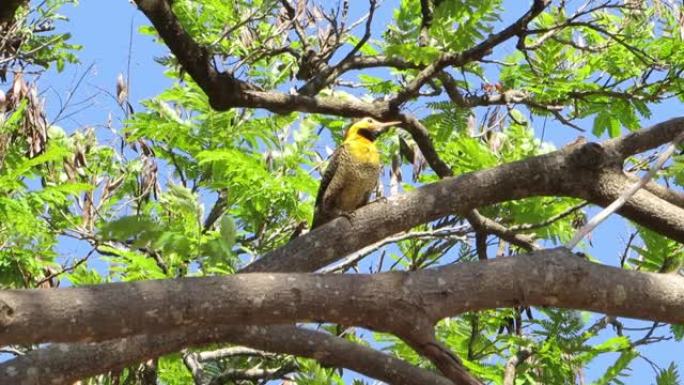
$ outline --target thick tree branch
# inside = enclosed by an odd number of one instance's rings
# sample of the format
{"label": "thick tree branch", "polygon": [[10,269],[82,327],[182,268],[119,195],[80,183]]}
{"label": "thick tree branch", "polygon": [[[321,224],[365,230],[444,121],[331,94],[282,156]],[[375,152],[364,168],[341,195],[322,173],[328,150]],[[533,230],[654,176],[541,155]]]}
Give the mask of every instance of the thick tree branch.
{"label": "thick tree branch", "polygon": [[415,320],[411,331],[403,335],[403,340],[418,353],[428,359],[448,378],[458,385],[484,385],[479,380],[473,377],[464,367],[460,359],[455,355],[445,346],[438,341],[435,336],[434,327],[428,320],[421,318]]}
{"label": "thick tree branch", "polygon": [[[116,370],[148,358],[175,352],[186,346],[197,346],[218,341],[224,341],[246,345],[272,352],[291,354],[315,359],[325,365],[348,368],[386,382],[401,385],[419,385],[423,384],[454,385],[451,381],[433,372],[413,366],[397,358],[325,333],[288,326],[259,327],[255,326],[214,326],[199,328],[188,327],[165,334],[141,335],[103,343],[56,344],[37,350],[0,365],[0,385],[32,384],[70,385],[76,380],[109,370]],[[103,363],[110,363],[105,368]]]}
{"label": "thick tree branch", "polygon": [[623,160],[628,157],[654,148],[669,142],[673,140],[678,134],[682,132],[682,126],[684,126],[684,117],[679,117],[658,123],[645,129],[631,133],[623,137],[609,140],[603,144],[607,149],[618,152]]}
{"label": "thick tree branch", "polygon": [[399,120],[403,122],[401,127],[410,133],[420,150],[425,159],[436,174],[442,178],[448,177],[453,175],[453,172],[449,166],[439,156],[431,141],[428,130],[415,116],[403,113],[397,113],[388,116],[389,120]]}
{"label": "thick tree branch", "polygon": [[[270,253],[246,268],[246,271],[314,271],[355,251],[391,235],[449,214],[465,214],[471,209],[505,201],[538,196],[567,196],[579,198],[603,206],[611,204],[632,181],[622,173],[622,153],[613,149],[627,147],[618,140],[611,140],[602,145],[594,143],[567,147],[555,152],[489,169],[449,178],[395,197],[365,206],[356,211],[352,221],[342,217],[305,235]],[[622,215],[684,243],[684,210],[645,191],[640,191],[619,211]],[[684,118],[676,118],[652,127],[661,134],[634,134],[624,137],[632,148],[642,138],[650,144],[637,146],[642,151],[669,141],[684,130]],[[659,140],[651,140],[655,135]]]}
{"label": "thick tree branch", "polygon": [[[651,181],[646,184],[643,188],[657,197],[666,201],[681,208],[684,208],[684,193],[667,188],[667,187]],[[625,174],[626,177],[630,179],[632,183],[637,181],[640,179],[636,176],[631,174]]]}
{"label": "thick tree branch", "polygon": [[134,334],[172,332],[176,327],[223,325],[264,325],[283,323],[323,321],[364,326],[412,339],[418,325],[471,311],[514,306],[552,306],[593,311],[614,315],[674,323],[684,323],[684,278],[674,275],[637,272],[593,263],[577,257],[564,247],[510,258],[459,264],[432,270],[381,273],[373,275],[327,275],[267,273],[239,274],[230,276],[118,283],[77,288],[49,289],[32,291],[8,290],[0,294],[3,312],[1,338],[5,344],[95,340],[127,337]]}
{"label": "thick tree branch", "polygon": [[575,247],[584,237],[610,215],[618,210],[628,200],[637,192],[645,186],[660,170],[664,164],[673,154],[677,146],[684,138],[684,133],[680,133],[658,157],[656,161],[645,175],[639,180],[630,185],[622,192],[620,196],[585,224],[565,246],[571,249]]}
{"label": "thick tree branch", "polygon": [[[682,225],[681,219],[684,214],[684,208],[659,198],[648,190],[638,190],[618,212],[623,216],[651,229],[680,242],[684,242],[684,238],[677,234],[681,230],[674,230]],[[604,173],[596,181],[597,185],[592,194],[591,202],[605,207],[617,200],[628,187],[635,182],[621,173]]]}
{"label": "thick tree branch", "polygon": [[[281,269],[285,271],[305,271],[318,268],[372,242],[372,235],[379,238],[413,227],[414,222],[421,223],[449,212],[458,212],[472,206],[494,203],[491,199],[511,199],[526,197],[530,194],[563,195],[565,191],[577,196],[587,196],[595,201],[605,195],[610,204],[610,193],[619,194],[621,187],[631,181],[620,172],[622,155],[610,149],[617,147],[624,148],[619,141],[610,141],[602,146],[594,143],[567,147],[554,153],[455,178],[448,178],[441,182],[423,187],[413,192],[393,198],[383,203],[369,205],[356,212],[351,223],[346,218],[342,218],[309,234],[299,238],[249,268],[253,271],[259,269]],[[654,218],[644,218],[644,225],[665,224],[664,233],[670,233],[677,239],[682,239],[684,215],[667,207],[661,207],[664,202],[645,191],[640,191],[623,209],[623,214],[630,214],[629,209]],[[2,322],[16,323],[17,310],[13,304],[5,301],[2,307]],[[677,129],[668,128],[660,140],[665,143],[684,130],[684,123]],[[38,325],[34,330],[54,330],[51,323],[49,327]],[[664,123],[652,128],[659,131],[672,125]],[[638,136],[644,138],[657,135],[645,133]],[[84,330],[74,330],[74,334],[83,335]],[[183,318],[185,309],[175,313]],[[654,146],[661,142],[646,139]],[[21,312],[31,313],[33,309],[25,308]],[[48,291],[43,290],[36,293],[39,297]],[[662,215],[666,215],[672,219],[663,220]],[[164,341],[165,336],[160,336],[160,344]],[[108,319],[121,319],[119,315]],[[510,194],[514,195],[507,198],[500,198]],[[37,313],[44,314],[42,307]],[[512,191],[508,186],[517,186]],[[637,144],[637,148],[648,148]],[[81,351],[75,348],[75,354]]]}
{"label": "thick tree branch", "polygon": [[219,93],[237,94],[248,89],[254,89],[254,86],[239,80],[228,74],[218,72],[212,65],[212,58],[210,53],[205,47],[199,46],[180,24],[171,9],[171,2],[164,0],[140,0],[136,2],[140,9],[148,18],[166,44],[176,56],[183,69],[188,72],[198,85],[210,96]]}

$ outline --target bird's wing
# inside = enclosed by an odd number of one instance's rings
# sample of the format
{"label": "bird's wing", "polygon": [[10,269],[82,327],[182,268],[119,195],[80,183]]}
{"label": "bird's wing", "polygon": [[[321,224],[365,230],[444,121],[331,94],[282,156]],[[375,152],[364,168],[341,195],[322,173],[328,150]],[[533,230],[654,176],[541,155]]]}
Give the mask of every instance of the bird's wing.
{"label": "bird's wing", "polygon": [[324,195],[330,184],[337,170],[339,162],[340,153],[344,148],[341,146],[335,150],[329,159],[328,164],[322,176],[317,196],[315,204],[315,207],[319,207],[323,202]]}
{"label": "bird's wing", "polygon": [[314,220],[311,228],[315,227],[318,220],[326,208],[324,208],[324,197],[337,171],[339,163],[340,154],[344,147],[340,145],[333,153],[329,159],[329,161],[325,171],[322,176],[316,199],[315,206]]}

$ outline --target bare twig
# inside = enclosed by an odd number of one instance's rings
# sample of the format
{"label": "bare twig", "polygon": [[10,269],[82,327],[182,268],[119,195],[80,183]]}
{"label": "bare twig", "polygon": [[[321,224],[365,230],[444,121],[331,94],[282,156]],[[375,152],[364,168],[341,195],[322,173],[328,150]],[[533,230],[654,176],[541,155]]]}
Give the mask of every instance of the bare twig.
{"label": "bare twig", "polygon": [[378,242],[363,248],[339,261],[340,262],[317,271],[320,273],[328,273],[344,271],[355,264],[366,256],[386,245],[408,239],[421,239],[444,238],[456,238],[460,240],[465,240],[462,238],[469,230],[468,226],[456,226],[458,227],[444,228],[428,231],[420,231],[408,232],[385,238]]}
{"label": "bare twig", "polygon": [[524,231],[536,229],[548,226],[564,218],[585,207],[588,205],[588,202],[583,202],[583,203],[573,206],[564,211],[552,216],[541,222],[537,223],[525,224],[510,226],[509,229],[511,231]]}

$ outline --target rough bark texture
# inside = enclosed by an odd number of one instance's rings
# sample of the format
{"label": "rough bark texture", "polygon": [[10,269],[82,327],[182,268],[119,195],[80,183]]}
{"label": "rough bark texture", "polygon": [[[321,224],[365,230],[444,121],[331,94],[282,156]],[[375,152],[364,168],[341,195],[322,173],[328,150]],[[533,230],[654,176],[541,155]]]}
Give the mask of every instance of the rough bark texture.
{"label": "rough bark texture", "polygon": [[[400,336],[456,383],[479,383],[461,370],[457,359],[435,341],[431,325],[438,319],[466,311],[518,305],[547,305],[583,309],[661,321],[683,322],[684,284],[681,277],[630,272],[589,263],[561,248],[519,257],[413,273],[391,273],[374,276],[317,276],[298,274],[242,274],[231,277],[117,284],[90,288],[0,292],[0,344],[57,341],[82,341],[78,343],[53,345],[0,365],[0,384],[64,383],[193,345],[211,342],[233,342],[269,350],[311,357],[334,366],[344,366],[388,382],[412,384],[445,383],[445,378],[335,337],[288,326],[253,326],[285,322],[326,320],[390,331]],[[358,210],[350,221],[343,217],[289,243],[248,267],[246,271],[306,272],[315,270],[392,234],[449,214],[469,214],[475,208],[505,201],[543,195],[578,197],[603,206],[613,201],[634,178],[621,172],[624,158],[670,141],[684,129],[684,117],[660,123],[650,129],[598,145],[593,143],[571,146],[560,151],[491,169],[451,178]],[[336,66],[320,73],[302,93],[293,95],[264,90],[215,68],[209,51],[192,40],[173,13],[168,0],[136,0],[183,68],[207,94],[212,107],[220,111],[236,107],[264,108],[274,112],[303,111],[351,117],[370,116],[380,120],[401,120],[431,167],[441,178],[453,175],[447,164],[439,158],[425,127],[413,116],[400,111],[401,104],[415,97],[423,84],[439,76],[445,67],[463,65],[481,59],[488,51],[512,37],[523,36],[527,24],[547,6],[548,1],[536,0],[522,18],[463,52],[445,54],[428,66],[419,66],[396,58],[348,56]],[[418,69],[418,75],[401,90],[385,101],[369,102],[314,95],[347,71],[380,66]],[[679,193],[653,183],[635,195],[619,213],[678,241],[684,241],[684,197]],[[449,90],[448,77],[444,85],[455,104],[465,107],[527,101],[527,95],[513,94],[476,99],[460,96],[457,89]],[[496,229],[502,238],[525,247],[526,242],[502,227]],[[10,0],[0,11],[16,7],[22,1]],[[122,340],[88,344],[88,340],[102,341],[111,337]],[[216,323],[233,324],[216,329]],[[297,345],[300,340],[316,346]]]}
{"label": "rough bark texture", "polygon": [[[432,286],[415,286],[411,275],[383,275],[378,278],[293,275],[238,275],[233,277],[156,282],[138,282],[99,287],[0,293],[0,339],[4,342],[82,341],[132,336],[136,333],[169,332],[140,338],[152,338],[147,347],[139,351],[147,357],[156,356],[154,346],[173,342],[177,331],[209,327],[215,322],[252,324],[309,320],[324,320],[363,325],[393,332],[410,342],[416,338],[412,326],[428,324],[442,317],[466,311],[523,304],[578,308],[634,317],[682,323],[681,277],[630,272],[591,264],[573,256],[567,251],[557,250],[549,253],[556,258],[520,258],[468,265],[443,272],[429,271],[418,273],[418,278],[436,274],[427,280]],[[646,149],[638,140],[646,140],[651,147],[667,142],[684,130],[684,118],[677,118],[633,135],[601,145],[592,143],[569,147],[547,155],[445,180],[358,210],[351,221],[341,218],[293,241],[251,266],[247,270],[311,271],[388,235],[449,213],[461,213],[473,207],[494,203],[499,199],[512,199],[538,195],[572,195],[598,202],[609,201],[629,180],[618,167],[622,158],[634,151]],[[682,240],[683,217],[681,207],[647,191],[640,191],[621,212],[652,228],[660,228],[675,239]],[[417,350],[433,355],[433,362],[454,370],[441,351],[433,352],[430,344],[413,344]],[[18,364],[14,360],[0,366],[0,371],[14,378],[31,378],[32,372],[17,372]],[[237,302],[228,301],[212,306],[217,292],[230,297],[244,291]],[[419,299],[401,296],[405,301],[398,304],[386,300],[406,291],[420,293]],[[67,357],[75,358],[92,347],[75,344]],[[83,365],[84,373],[99,373],[104,366]],[[413,319],[397,316],[397,309],[409,310],[401,313],[416,315]],[[529,263],[516,271],[516,263]],[[570,293],[563,290],[568,287],[579,288]],[[429,297],[436,302],[421,302]],[[445,303],[439,298],[454,298]],[[121,342],[124,347],[131,337]]]}
{"label": "rough bark texture", "polygon": [[102,343],[54,344],[47,348],[34,351],[18,358],[9,365],[0,365],[0,384],[25,385],[71,385],[75,380],[92,375],[94,368],[104,371],[121,369],[133,362],[139,362],[149,358],[175,352],[186,346],[200,345],[216,341],[247,345],[272,352],[290,354],[315,359],[324,365],[348,368],[388,383],[403,385],[425,384],[452,385],[450,381],[431,371],[415,367],[397,358],[325,333],[299,329],[292,326],[257,327],[216,326],[205,328],[187,328],[175,331],[167,335],[140,335],[114,341],[106,341]]}
{"label": "rough bark texture", "polygon": [[[248,267],[243,271],[310,271],[318,269],[356,250],[396,233],[449,214],[465,214],[471,209],[502,202],[536,196],[570,196],[584,199],[595,204],[605,206],[614,200],[633,181],[622,172],[622,159],[629,153],[623,153],[621,148],[632,148],[635,140],[647,140],[650,146],[656,146],[667,142],[684,130],[684,118],[675,118],[646,130],[649,134],[642,133],[625,136],[625,145],[619,140],[611,140],[604,144],[590,143],[565,148],[558,151],[489,169],[449,178],[382,201],[365,206],[356,211],[352,219],[341,217],[307,234],[268,254]],[[680,196],[677,192],[661,188],[663,199],[647,190],[639,191],[619,212],[624,216],[644,226],[651,228],[680,242],[684,242],[684,210],[675,199],[665,200],[667,195]]]}
{"label": "rough bark texture", "polygon": [[326,275],[267,273],[238,274],[234,276],[117,283],[86,287],[49,290],[11,290],[0,293],[3,312],[1,339],[5,344],[103,340],[140,334],[173,331],[176,327],[223,325],[260,325],[322,321],[362,326],[409,337],[426,320],[433,324],[440,319],[470,311],[513,306],[553,306],[594,311],[612,315],[684,324],[684,277],[631,271],[588,262],[563,247],[510,258],[459,264],[439,269],[411,272],[393,272],[370,275]]}

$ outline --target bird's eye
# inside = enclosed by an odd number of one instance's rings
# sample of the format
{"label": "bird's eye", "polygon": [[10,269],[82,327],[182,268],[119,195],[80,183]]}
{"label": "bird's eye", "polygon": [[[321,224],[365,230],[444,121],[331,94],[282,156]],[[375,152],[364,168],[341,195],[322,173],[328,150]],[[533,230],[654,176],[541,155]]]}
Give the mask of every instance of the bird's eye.
{"label": "bird's eye", "polygon": [[373,122],[372,118],[367,118],[366,121],[368,123],[372,123]]}

